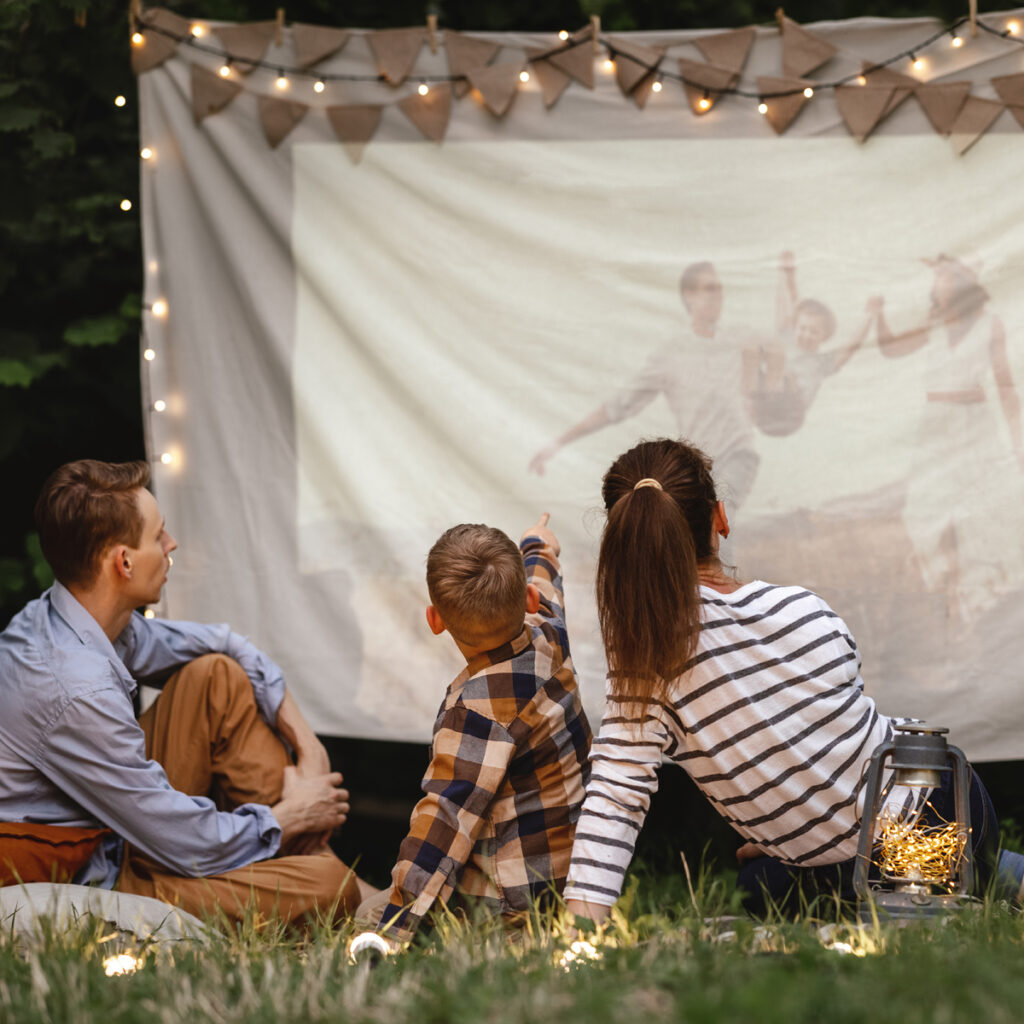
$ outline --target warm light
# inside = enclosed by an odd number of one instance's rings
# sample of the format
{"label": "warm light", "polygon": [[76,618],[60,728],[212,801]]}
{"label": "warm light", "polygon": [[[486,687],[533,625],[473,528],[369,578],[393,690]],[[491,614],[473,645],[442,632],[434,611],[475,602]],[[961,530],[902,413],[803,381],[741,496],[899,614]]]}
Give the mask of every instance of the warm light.
{"label": "warm light", "polygon": [[812,98],[814,94],[814,90],[810,87],[806,87],[803,91],[804,97],[808,99]]}
{"label": "warm light", "polygon": [[161,464],[168,465],[173,462],[173,455],[169,452],[163,452],[160,457]]}
{"label": "warm light", "polygon": [[699,99],[697,103],[698,110],[705,111],[710,109],[712,105],[711,100],[705,96]]}
{"label": "warm light", "polygon": [[139,32],[134,32],[131,37],[131,41],[133,45],[137,46],[141,46],[144,42],[144,36]]}
{"label": "warm light", "polygon": [[569,38],[569,32],[563,29],[558,32],[558,36],[559,40],[563,41],[567,41]]}
{"label": "warm light", "polygon": [[162,318],[166,316],[168,311],[168,307],[166,301],[162,299],[159,299],[153,302],[151,309],[152,312],[155,317]]}
{"label": "warm light", "polygon": [[763,115],[768,112],[768,105],[763,101],[758,104],[758,112]]}
{"label": "warm light", "polygon": [[1015,35],[1019,34],[1021,30],[1021,26],[1019,22],[1014,20],[1007,23],[1006,30],[1010,35]]}
{"label": "warm light", "polygon": [[221,77],[226,78],[230,76],[231,72],[231,68],[229,64],[225,63],[219,67],[218,72]]}
{"label": "warm light", "polygon": [[126,198],[121,201],[120,206],[121,211],[129,212],[132,208],[132,202]]}
{"label": "warm light", "polygon": [[384,938],[375,932],[367,931],[354,936],[348,944],[347,951],[350,962],[356,964],[361,962],[371,964],[387,956],[392,952],[392,948]]}
{"label": "warm light", "polygon": [[106,976],[119,976],[133,973],[138,970],[143,961],[127,953],[123,953],[105,958],[102,963]]}
{"label": "warm light", "polygon": [[197,23],[192,25],[190,30],[193,37],[198,38],[202,38],[206,33],[206,27],[201,24]]}
{"label": "warm light", "polygon": [[615,70],[615,61],[611,58],[606,58],[603,63],[602,67],[605,72],[610,73]]}
{"label": "warm light", "polygon": [[424,96],[428,94],[429,90],[429,86],[425,82],[421,82],[418,87],[418,91],[419,95]]}
{"label": "warm light", "polygon": [[865,75],[859,75],[856,80],[858,85],[863,86],[867,85],[867,79]]}
{"label": "warm light", "polygon": [[652,91],[656,93],[661,92],[663,87],[662,83],[660,79],[657,79],[652,85]]}
{"label": "warm light", "polygon": [[274,84],[278,90],[287,90],[289,83],[287,78],[283,72],[279,72]]}
{"label": "warm light", "polygon": [[152,361],[156,358],[156,354],[154,350],[150,348],[146,348],[143,353],[143,358],[148,361]]}
{"label": "warm light", "polygon": [[126,104],[126,98],[122,95],[117,95],[114,100],[114,105],[117,107],[124,107]]}
{"label": "warm light", "polygon": [[529,71],[524,70],[520,72],[519,77],[520,82],[525,83],[529,82],[530,78]]}
{"label": "warm light", "polygon": [[925,61],[921,58],[912,55],[911,59],[912,61],[912,68],[916,71],[920,71],[924,69],[925,65]]}
{"label": "warm light", "polygon": [[155,259],[148,262],[148,270],[152,273],[156,273],[158,269],[158,263]]}
{"label": "warm light", "polygon": [[149,160],[153,155],[153,150],[149,147],[143,147],[140,151],[140,157],[144,160]]}
{"label": "warm light", "polygon": [[314,83],[313,88],[314,92],[318,94],[323,93],[325,89],[325,84],[322,80],[318,80]]}
{"label": "warm light", "polygon": [[153,411],[160,413],[166,410],[166,402],[161,399],[157,399],[153,404]]}
{"label": "warm light", "polygon": [[958,48],[962,47],[964,41],[962,37],[954,35],[951,41],[951,46],[954,48]]}
{"label": "warm light", "polygon": [[147,608],[143,613],[145,619],[155,619],[155,612],[151,609]]}
{"label": "warm light", "polygon": [[567,971],[574,966],[590,961],[596,961],[602,959],[602,954],[593,944],[586,940],[579,939],[572,942],[568,949],[563,952],[557,959],[557,964]]}

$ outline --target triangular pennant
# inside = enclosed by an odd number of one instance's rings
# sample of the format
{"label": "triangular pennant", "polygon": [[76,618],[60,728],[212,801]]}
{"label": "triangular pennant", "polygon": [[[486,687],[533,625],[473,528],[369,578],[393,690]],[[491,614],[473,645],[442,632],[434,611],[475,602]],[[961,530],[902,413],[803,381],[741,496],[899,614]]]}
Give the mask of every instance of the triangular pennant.
{"label": "triangular pennant", "polygon": [[401,84],[412,70],[427,34],[425,26],[397,29],[386,29],[371,33],[366,37],[375,57],[379,74],[383,75],[391,85]]}
{"label": "triangular pennant", "polygon": [[888,104],[882,115],[882,119],[887,117],[915,91],[921,83],[915,78],[892,70],[886,67],[876,67],[871,62],[862,61],[862,77],[868,85],[875,87],[887,86],[892,87],[893,91]]}
{"label": "triangular pennant", "polygon": [[[501,48],[499,44],[479,39],[450,30],[444,32],[444,42],[450,76],[465,76],[470,71],[487,65]],[[453,82],[453,89],[456,97],[462,98],[469,90],[471,84],[465,79]]]}
{"label": "triangular pennant", "polygon": [[728,68],[737,73],[742,71],[756,34],[754,27],[747,27],[724,32],[692,40],[709,63]]}
{"label": "triangular pennant", "polygon": [[984,134],[1005,108],[1002,102],[969,96],[965,102],[951,129],[951,138],[955,152],[961,156]]}
{"label": "triangular pennant", "polygon": [[836,47],[810,32],[789,18],[783,18],[782,39],[783,37],[782,60],[783,75],[787,77],[803,77],[816,69],[829,60],[838,52]]}
{"label": "triangular pennant", "polygon": [[787,129],[808,100],[802,91],[808,87],[813,87],[814,83],[803,79],[760,76],[757,79],[757,86],[765,108],[765,116],[776,133],[780,134]]}
{"label": "triangular pennant", "polygon": [[644,46],[616,37],[607,37],[607,44],[615,59],[617,83],[624,94],[630,94],[635,87],[659,65],[666,51],[664,47],[659,48]]}
{"label": "triangular pennant", "polygon": [[217,27],[213,30],[219,38],[232,61],[232,65],[243,73],[250,73],[258,62],[262,60],[270,43],[274,39],[277,28],[275,20]]}
{"label": "triangular pennant", "polygon": [[590,41],[591,33],[586,30],[577,34],[565,45],[569,48],[554,52],[547,58],[548,62],[591,90],[594,85],[594,51]]}
{"label": "triangular pennant", "polygon": [[452,91],[449,85],[445,84],[432,87],[425,96],[414,93],[400,101],[397,105],[426,138],[438,142],[443,141],[451,113]]}
{"label": "triangular pennant", "polygon": [[526,53],[531,62],[532,72],[540,85],[543,101],[546,108],[551,108],[560,97],[571,81],[569,75],[550,64],[547,60],[539,60],[535,58],[550,51],[546,48],[527,48]]}
{"label": "triangular pennant", "polygon": [[481,67],[468,72],[468,79],[472,87],[478,91],[486,106],[497,118],[505,115],[517,93],[520,80],[519,76],[524,66],[520,63],[505,63],[496,65]]}
{"label": "triangular pennant", "polygon": [[164,9],[158,8],[146,12],[140,16],[137,23],[141,42],[137,43],[133,41],[131,47],[131,64],[133,73],[140,74],[159,66],[175,54],[179,40],[190,38],[190,21]]}
{"label": "triangular pennant", "polygon": [[239,83],[221,77],[197,64],[191,64],[191,92],[192,110],[195,121],[198,125],[204,118],[221,110],[243,90]]}
{"label": "triangular pennant", "polygon": [[295,55],[295,63],[300,68],[307,68],[321,61],[342,49],[352,34],[349,30],[299,23],[292,23],[291,32]]}
{"label": "triangular pennant", "polygon": [[692,110],[696,114],[700,115],[708,112],[720,93],[731,88],[738,79],[738,74],[730,69],[685,58],[678,58],[679,71],[683,79],[683,86]]}
{"label": "triangular pennant", "polygon": [[257,98],[261,124],[266,138],[271,148],[276,148],[280,143],[302,119],[308,110],[308,106],[294,101],[261,95]]}
{"label": "triangular pennant", "polygon": [[835,87],[834,92],[838,109],[849,131],[858,141],[863,142],[881,121],[888,107],[893,91],[893,87],[885,86],[880,87],[848,85]]}
{"label": "triangular pennant", "polygon": [[915,91],[915,95],[935,130],[942,135],[949,135],[958,115],[971,91],[971,81],[920,84]]}
{"label": "triangular pennant", "polygon": [[657,72],[650,72],[634,86],[632,90],[629,94],[639,108],[643,110],[647,102],[654,89],[654,85],[659,77]]}
{"label": "triangular pennant", "polygon": [[999,96],[1008,107],[1019,124],[1024,128],[1024,72],[1011,75],[1001,76],[992,79],[991,83]]}
{"label": "triangular pennant", "polygon": [[326,112],[333,129],[339,140],[344,143],[362,144],[368,142],[374,134],[380,122],[383,109],[381,105],[367,105],[341,105],[328,107]]}

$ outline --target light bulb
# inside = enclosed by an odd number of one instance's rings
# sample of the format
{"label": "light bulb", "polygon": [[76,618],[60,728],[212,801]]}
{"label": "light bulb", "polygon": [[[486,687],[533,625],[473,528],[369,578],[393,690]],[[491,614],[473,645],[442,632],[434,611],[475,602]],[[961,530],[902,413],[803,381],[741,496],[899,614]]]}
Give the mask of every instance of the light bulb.
{"label": "light bulb", "polygon": [[202,24],[197,23],[192,25],[190,30],[193,37],[196,38],[202,38],[206,33],[206,27]]}
{"label": "light bulb", "polygon": [[143,45],[144,41],[144,37],[142,33],[135,31],[131,37],[131,41],[134,46],[139,46]]}
{"label": "light bulb", "polygon": [[158,261],[154,260],[150,260],[147,266],[150,273],[156,273],[158,269]]}
{"label": "light bulb", "polygon": [[275,85],[278,90],[286,90],[289,84],[288,80],[283,71],[279,71],[278,76],[275,81]]}
{"label": "light bulb", "polygon": [[712,105],[711,100],[706,96],[702,96],[697,103],[698,109],[705,112],[710,109]]}
{"label": "light bulb", "polygon": [[219,67],[218,72],[222,78],[226,78],[230,76],[231,72],[231,68],[229,64],[225,63]]}
{"label": "light bulb", "polygon": [[142,160],[147,160],[151,159],[153,155],[153,150],[149,147],[143,147],[140,151],[140,156]]}
{"label": "light bulb", "polygon": [[117,95],[114,100],[114,105],[117,107],[124,107],[126,104],[126,97],[122,95]]}
{"label": "light bulb", "polygon": [[562,42],[569,40],[569,32],[563,29],[558,32],[558,37]]}
{"label": "light bulb", "polygon": [[529,72],[525,70],[520,72],[519,77],[520,82],[525,83],[529,82],[530,78]]}
{"label": "light bulb", "polygon": [[810,87],[806,87],[803,91],[804,97],[808,99],[812,98],[814,94],[814,90]]}
{"label": "light bulb", "polygon": [[168,465],[173,462],[173,455],[169,452],[163,452],[160,457],[161,464]]}
{"label": "light bulb", "polygon": [[1010,35],[1018,35],[1021,30],[1021,26],[1019,22],[1015,20],[1012,20],[1007,23],[1006,30]]}
{"label": "light bulb", "polygon": [[602,67],[605,72],[609,73],[615,70],[615,63],[613,59],[609,57],[604,60]]}
{"label": "light bulb", "polygon": [[951,41],[951,46],[954,48],[958,48],[962,47],[964,41],[963,38],[957,35],[954,35]]}
{"label": "light bulb", "polygon": [[314,92],[318,94],[323,93],[325,89],[325,84],[322,80],[318,80],[314,83],[313,88]]}
{"label": "light bulb", "polygon": [[129,199],[125,198],[120,203],[120,209],[125,212],[129,212],[132,208],[132,204]]}
{"label": "light bulb", "polygon": [[660,79],[657,79],[652,85],[652,91],[656,93],[660,93],[663,87],[662,83]]}
{"label": "light bulb", "polygon": [[150,348],[146,348],[143,353],[143,358],[147,361],[152,361],[156,358],[156,354],[154,350]]}
{"label": "light bulb", "polygon": [[166,403],[163,399],[159,399],[153,402],[153,410],[159,413],[165,411],[166,407]]}
{"label": "light bulb", "polygon": [[858,85],[863,86],[867,85],[867,80],[866,76],[862,74],[858,76],[856,80]]}
{"label": "light bulb", "polygon": [[162,299],[158,299],[152,303],[151,311],[156,318],[162,318],[166,316],[168,311],[168,306],[166,301]]}
{"label": "light bulb", "polygon": [[107,957],[101,962],[106,976],[110,977],[131,974],[138,970],[143,961],[128,953],[124,953]]}
{"label": "light bulb", "polygon": [[763,101],[758,104],[758,112],[763,115],[768,112],[768,105]]}
{"label": "light bulb", "polygon": [[145,618],[150,620],[155,618],[155,613],[151,608],[146,608],[143,614]]}
{"label": "light bulb", "polygon": [[429,87],[425,82],[421,82],[418,87],[418,92],[420,96],[426,96],[429,91]]}
{"label": "light bulb", "polygon": [[912,66],[913,70],[917,71],[921,71],[925,66],[925,61],[921,58],[911,55]]}

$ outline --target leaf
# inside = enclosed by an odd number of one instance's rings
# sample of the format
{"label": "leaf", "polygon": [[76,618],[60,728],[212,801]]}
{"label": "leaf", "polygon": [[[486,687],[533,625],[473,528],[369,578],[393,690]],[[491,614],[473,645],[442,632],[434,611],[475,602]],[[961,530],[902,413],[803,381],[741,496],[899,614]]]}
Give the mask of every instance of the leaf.
{"label": "leaf", "polygon": [[8,595],[16,595],[25,587],[26,577],[22,563],[18,560],[10,558],[2,558],[0,562],[0,599],[5,600]]}
{"label": "leaf", "polygon": [[83,319],[71,325],[64,331],[63,338],[68,344],[75,346],[95,347],[114,344],[119,340],[125,329],[124,318],[117,313],[103,316]]}
{"label": "leaf", "polygon": [[53,159],[72,155],[75,150],[75,138],[70,134],[43,127],[35,130],[31,135],[31,141],[34,149],[43,159]]}
{"label": "leaf", "polygon": [[54,367],[66,365],[66,356],[62,353],[41,353],[20,359],[10,358],[0,358],[0,386],[13,386],[27,388],[37,379]]}
{"label": "leaf", "polygon": [[0,132],[24,131],[42,122],[44,111],[40,108],[6,105],[0,105]]}
{"label": "leaf", "polygon": [[30,562],[32,575],[39,588],[44,589],[52,585],[54,578],[52,570],[43,555],[38,534],[33,532],[25,537],[25,550]]}

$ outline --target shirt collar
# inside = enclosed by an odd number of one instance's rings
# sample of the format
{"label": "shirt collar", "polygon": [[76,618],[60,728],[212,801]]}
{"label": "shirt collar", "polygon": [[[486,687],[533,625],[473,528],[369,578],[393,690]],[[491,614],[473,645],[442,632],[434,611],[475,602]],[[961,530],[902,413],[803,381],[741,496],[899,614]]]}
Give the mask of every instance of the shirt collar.
{"label": "shirt collar", "polygon": [[[91,648],[108,658],[113,664],[121,677],[134,688],[135,682],[118,652],[96,620],[62,583],[55,581],[49,593],[50,606],[66,624],[85,647]],[[131,628],[130,624],[118,639],[119,647],[126,632]]]}
{"label": "shirt collar", "polygon": [[448,688],[448,695],[452,696],[460,691],[471,678],[485,671],[490,667],[511,660],[527,648],[533,639],[529,624],[524,624],[523,630],[518,636],[494,649],[475,655]]}

